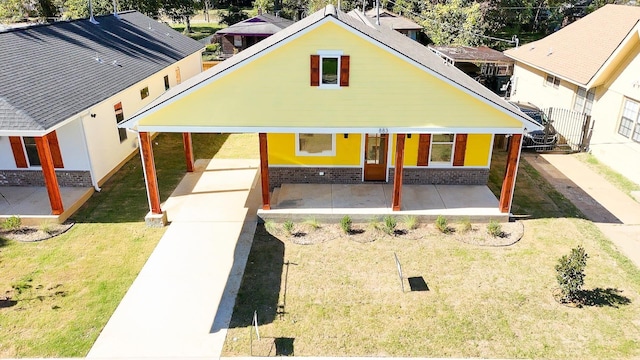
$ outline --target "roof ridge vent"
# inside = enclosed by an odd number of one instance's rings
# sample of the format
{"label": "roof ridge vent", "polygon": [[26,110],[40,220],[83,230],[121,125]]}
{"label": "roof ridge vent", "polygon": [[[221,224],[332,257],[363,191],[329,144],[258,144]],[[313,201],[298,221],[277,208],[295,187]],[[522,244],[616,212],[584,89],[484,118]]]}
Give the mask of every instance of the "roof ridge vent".
{"label": "roof ridge vent", "polygon": [[325,8],[325,12],[324,14],[325,16],[330,15],[337,17],[337,13],[336,9],[333,4],[328,4]]}

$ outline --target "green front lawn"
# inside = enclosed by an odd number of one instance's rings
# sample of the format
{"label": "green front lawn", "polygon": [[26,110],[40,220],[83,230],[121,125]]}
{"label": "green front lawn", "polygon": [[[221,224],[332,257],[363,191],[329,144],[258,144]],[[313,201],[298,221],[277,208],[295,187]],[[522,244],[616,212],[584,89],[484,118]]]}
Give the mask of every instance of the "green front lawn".
{"label": "green front lawn", "polygon": [[[81,357],[87,354],[95,340],[166,229],[150,229],[145,226],[144,217],[148,211],[146,194],[139,156],[135,156],[117,173],[72,218],[76,223],[67,233],[45,241],[33,243],[22,243],[0,239],[0,354],[0,358],[15,357]],[[162,201],[166,200],[185,172],[181,134],[162,134],[154,139],[154,150]],[[225,157],[230,158],[257,157],[257,135],[235,135],[193,134],[195,158]],[[238,138],[242,144],[238,147]]]}
{"label": "green front lawn", "polygon": [[[514,199],[514,212],[524,218],[525,235],[517,244],[505,247],[484,247],[457,242],[452,235],[431,235],[415,240],[387,239],[364,244],[353,241],[347,236],[314,245],[297,245],[284,236],[273,236],[260,226],[256,234],[236,303],[223,354],[229,356],[292,354],[298,356],[363,356],[598,359],[607,358],[638,358],[640,354],[640,271],[607,240],[593,223],[581,218],[580,212],[549,185],[530,165],[521,161]],[[587,262],[585,290],[591,301],[583,308],[570,307],[557,302],[553,295],[557,288],[554,267],[558,259],[576,245],[582,245],[590,256]],[[405,276],[405,287],[409,289],[408,277],[423,278],[429,291],[409,291],[402,293],[394,260],[394,253],[400,258]],[[496,150],[491,174],[490,187],[497,193],[504,168],[504,153]],[[259,331],[262,338],[258,342],[251,326],[254,311],[258,312]]]}

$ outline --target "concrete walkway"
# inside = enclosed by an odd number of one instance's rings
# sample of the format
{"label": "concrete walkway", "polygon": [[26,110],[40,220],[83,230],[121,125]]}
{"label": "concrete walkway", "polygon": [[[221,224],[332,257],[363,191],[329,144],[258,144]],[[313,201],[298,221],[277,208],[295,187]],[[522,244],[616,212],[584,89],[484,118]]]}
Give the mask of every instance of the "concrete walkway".
{"label": "concrete walkway", "polygon": [[572,156],[560,154],[539,154],[523,153],[524,159],[540,172],[555,188],[579,208],[588,219],[592,220],[607,237],[630,259],[640,268],[640,204],[608,182],[605,178],[591,170],[588,166]]}
{"label": "concrete walkway", "polygon": [[215,160],[209,161],[196,161],[196,172],[186,175],[164,206],[171,224],[89,352],[87,358],[219,358],[223,344],[256,226],[256,211],[260,201],[258,162],[251,160]]}

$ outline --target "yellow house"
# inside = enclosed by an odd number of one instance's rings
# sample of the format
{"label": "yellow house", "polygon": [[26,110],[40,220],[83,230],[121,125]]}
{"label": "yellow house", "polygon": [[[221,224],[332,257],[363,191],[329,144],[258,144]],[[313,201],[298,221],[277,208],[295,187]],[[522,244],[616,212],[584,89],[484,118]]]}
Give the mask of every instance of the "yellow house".
{"label": "yellow house", "polygon": [[640,167],[629,161],[640,158],[640,7],[609,4],[556,32],[540,40],[504,52],[515,61],[511,97],[515,101],[532,103],[540,107],[552,107],[568,109],[592,116],[593,131],[590,143],[590,151],[603,162],[629,178],[640,184]]}
{"label": "yellow house", "polygon": [[377,26],[360,13],[349,15],[328,6],[171,90],[132,118],[123,126],[139,130],[153,213],[161,213],[159,199],[155,199],[153,161],[148,135],[152,132],[182,132],[189,150],[189,132],[252,132],[260,134],[263,208],[270,209],[269,192],[284,183],[337,183],[388,182],[394,184],[393,210],[400,209],[401,184],[487,184],[494,134],[514,135],[500,205],[501,212],[509,212],[523,131],[537,129],[537,123],[418,43],[392,30]]}

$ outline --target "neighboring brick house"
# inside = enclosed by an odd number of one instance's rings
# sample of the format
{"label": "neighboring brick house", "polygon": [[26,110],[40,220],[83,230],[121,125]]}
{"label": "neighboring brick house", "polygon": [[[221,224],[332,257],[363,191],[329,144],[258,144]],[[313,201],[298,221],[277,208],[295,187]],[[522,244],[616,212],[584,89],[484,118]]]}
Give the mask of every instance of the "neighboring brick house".
{"label": "neighboring brick house", "polygon": [[[263,209],[270,209],[270,190],[284,183],[386,183],[393,184],[393,210],[400,210],[401,184],[469,184],[487,186],[495,134],[511,134],[507,167],[498,208],[501,214],[509,214],[523,131],[540,129],[539,125],[501,98],[417,42],[384,26],[378,26],[365,16],[350,16],[329,5],[320,10],[173,89],[121,126],[139,131],[145,158],[152,157],[152,144],[148,135],[153,132],[210,132],[259,133]],[[152,215],[162,215],[154,168],[145,168]],[[210,115],[211,106],[216,108],[215,116]]]}
{"label": "neighboring brick house", "polygon": [[118,123],[122,122],[170,88],[201,72],[201,44],[138,12],[121,12],[118,18],[112,15],[95,17],[96,24],[87,19],[52,23],[0,32],[0,186],[47,186],[53,215],[60,215],[64,210],[60,194],[60,186],[99,188],[136,150],[138,142],[137,134],[117,127]]}
{"label": "neighboring brick house", "polygon": [[222,47],[222,53],[224,57],[229,57],[255,44],[287,27],[294,23],[293,21],[265,13],[259,15],[232,25],[216,32],[215,36]]}
{"label": "neighboring brick house", "polygon": [[636,164],[640,156],[640,7],[609,4],[581,19],[542,39],[504,52],[509,57],[515,60],[511,97],[514,101],[531,103],[541,107],[552,107],[569,109],[591,115],[594,125],[589,149],[598,159],[640,185],[640,167]]}

